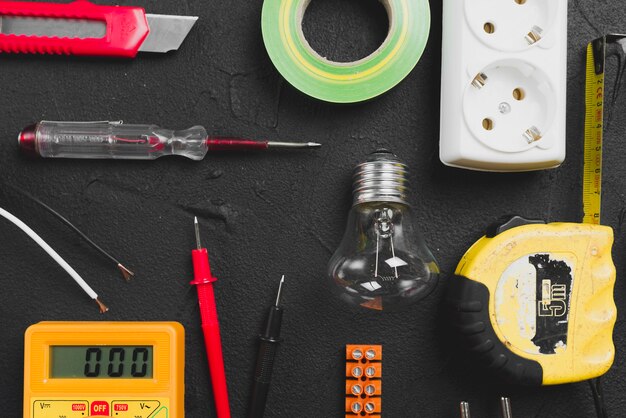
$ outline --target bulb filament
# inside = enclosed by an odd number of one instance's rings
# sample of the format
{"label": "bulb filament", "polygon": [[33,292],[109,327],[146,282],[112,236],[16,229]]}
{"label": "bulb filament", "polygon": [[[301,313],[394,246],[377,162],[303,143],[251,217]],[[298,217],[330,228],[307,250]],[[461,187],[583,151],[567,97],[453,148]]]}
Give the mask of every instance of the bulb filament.
{"label": "bulb filament", "polygon": [[[374,277],[378,279],[380,244],[381,238],[385,239],[389,237],[393,259],[396,259],[393,238],[393,225],[392,221],[393,215],[393,211],[388,208],[383,208],[385,209],[375,211],[375,228],[377,237],[376,248],[376,256]],[[398,279],[398,267],[394,266],[395,279]]]}

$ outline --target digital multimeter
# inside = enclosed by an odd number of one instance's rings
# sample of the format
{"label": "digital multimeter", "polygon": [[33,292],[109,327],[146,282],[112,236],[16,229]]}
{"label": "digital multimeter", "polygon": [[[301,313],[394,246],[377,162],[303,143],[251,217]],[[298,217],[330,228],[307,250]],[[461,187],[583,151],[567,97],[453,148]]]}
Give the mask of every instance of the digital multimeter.
{"label": "digital multimeter", "polygon": [[25,335],[24,386],[23,418],[79,418],[96,417],[139,418],[184,418],[184,328],[179,323],[169,322],[41,322],[28,328]]}
{"label": "digital multimeter", "polygon": [[475,243],[463,257],[449,285],[447,300],[452,326],[456,329],[462,343],[490,370],[507,382],[537,386],[577,382],[594,378],[605,374],[613,363],[615,352],[612,335],[617,313],[613,295],[616,273],[611,254],[614,230],[606,226],[572,223],[546,223],[542,221],[532,221],[519,217],[510,217],[491,226],[484,237]]}

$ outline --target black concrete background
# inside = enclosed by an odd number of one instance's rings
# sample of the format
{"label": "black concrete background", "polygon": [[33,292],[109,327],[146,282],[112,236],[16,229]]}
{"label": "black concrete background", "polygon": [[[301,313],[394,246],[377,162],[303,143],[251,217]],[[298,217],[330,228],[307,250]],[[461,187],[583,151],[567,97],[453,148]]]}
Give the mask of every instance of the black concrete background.
{"label": "black concrete background", "polygon": [[[180,321],[187,328],[186,417],[215,417],[194,289],[188,285],[192,274],[189,252],[194,243],[192,217],[199,216],[216,275],[222,279],[216,285],[233,417],[245,416],[257,335],[282,273],[286,274],[284,334],[266,417],[334,417],[343,416],[343,349],[346,343],[384,343],[384,416],[388,418],[424,417],[456,417],[459,400],[471,401],[474,416],[497,417],[497,396],[511,395],[516,417],[592,417],[594,412],[588,386],[581,384],[534,390],[501,387],[485,378],[447,346],[440,308],[445,278],[435,294],[405,312],[389,314],[354,311],[331,297],[325,276],[325,265],[341,238],[350,204],[350,179],[353,166],[373,150],[384,145],[406,160],[411,168],[412,202],[425,236],[445,273],[451,273],[462,254],[481,234],[485,225],[503,214],[518,213],[554,221],[577,221],[581,218],[580,198],[582,153],[584,48],[589,40],[608,31],[626,31],[626,13],[620,0],[574,0],[570,1],[568,89],[568,159],[559,170],[506,175],[467,172],[443,167],[438,158],[441,3],[432,0],[433,25],[427,50],[416,69],[393,91],[368,103],[346,106],[329,105],[304,96],[282,81],[265,53],[260,32],[261,0],[123,1],[119,4],[144,6],[152,13],[197,15],[201,18],[179,52],[166,55],[144,55],[132,60],[2,55],[1,60],[0,181],[28,190],[62,212],[136,271],[138,278],[127,285],[107,262],[42,210],[2,186],[1,204],[27,221],[83,274],[112,310],[101,317],[96,307],[58,266],[11,224],[1,221],[0,378],[0,416],[19,417],[22,410],[23,331],[40,320]],[[202,123],[213,133],[269,139],[319,141],[325,146],[318,152],[213,155],[198,163],[176,158],[142,162],[28,160],[19,155],[15,139],[22,126],[38,120],[120,120],[182,128]],[[313,0],[305,31],[320,51],[343,60],[368,54],[384,34],[386,17],[371,3],[362,9],[356,0]],[[616,228],[617,305],[624,310],[626,247],[622,225],[626,208],[623,130],[626,126],[623,98],[618,98],[606,146],[604,186],[604,223]],[[610,416],[624,416],[626,386],[623,376],[626,325],[621,314],[615,330],[617,360],[604,382]]]}

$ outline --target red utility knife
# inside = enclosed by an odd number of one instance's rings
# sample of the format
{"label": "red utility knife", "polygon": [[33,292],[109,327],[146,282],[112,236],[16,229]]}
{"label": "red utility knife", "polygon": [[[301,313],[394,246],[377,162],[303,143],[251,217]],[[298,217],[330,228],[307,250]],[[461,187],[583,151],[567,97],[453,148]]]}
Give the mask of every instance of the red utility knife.
{"label": "red utility knife", "polygon": [[134,58],[139,51],[163,53],[178,49],[197,20],[197,17],[147,14],[143,8],[137,7],[96,5],[86,0],[77,0],[71,3],[64,4],[37,2],[0,1],[0,52],[13,53],[54,54],[119,57]]}

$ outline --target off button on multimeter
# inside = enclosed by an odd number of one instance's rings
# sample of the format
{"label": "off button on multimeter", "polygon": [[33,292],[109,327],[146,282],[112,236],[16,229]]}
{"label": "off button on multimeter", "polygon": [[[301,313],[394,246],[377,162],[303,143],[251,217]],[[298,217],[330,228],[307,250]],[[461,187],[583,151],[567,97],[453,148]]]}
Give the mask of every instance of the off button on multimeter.
{"label": "off button on multimeter", "polygon": [[161,402],[154,400],[138,400],[90,401],[55,400],[51,401],[41,400],[34,401],[34,418],[92,418],[107,417],[130,418],[168,418],[168,408],[161,408]]}

